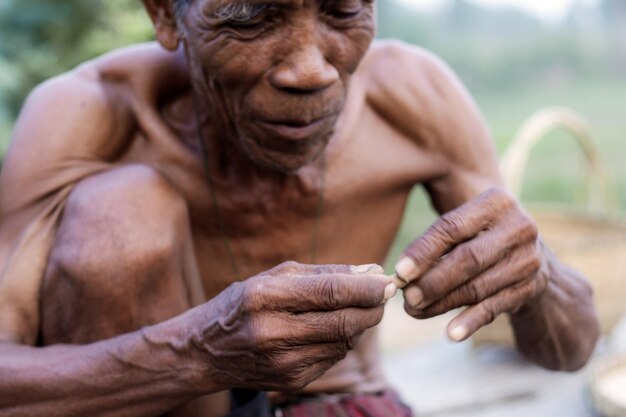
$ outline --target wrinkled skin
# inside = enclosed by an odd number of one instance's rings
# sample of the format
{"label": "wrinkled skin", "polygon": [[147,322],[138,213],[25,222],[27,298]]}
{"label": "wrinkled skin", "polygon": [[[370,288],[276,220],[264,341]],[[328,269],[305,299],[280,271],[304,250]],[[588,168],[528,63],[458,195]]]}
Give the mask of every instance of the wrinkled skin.
{"label": "wrinkled skin", "polygon": [[[177,30],[184,32],[185,48],[195,91],[213,120],[209,131],[218,138],[229,136],[235,148],[258,165],[280,171],[293,171],[318,157],[328,143],[346,99],[349,79],[365,53],[374,35],[373,2],[345,1],[338,2],[304,2],[303,6],[285,6],[267,11],[245,24],[230,24],[212,16],[225,2],[215,1],[193,2]],[[289,125],[312,125],[310,131],[289,132]],[[300,48],[301,39],[308,39],[310,44]],[[254,57],[254,65],[250,65],[250,57]]]}
{"label": "wrinkled skin", "polygon": [[[534,362],[551,369],[578,370],[591,355],[599,331],[586,279],[563,265],[543,245],[534,224],[501,185],[495,154],[487,129],[467,92],[443,63],[425,51],[397,43],[370,44],[374,33],[374,4],[366,0],[277,1],[243,22],[223,21],[228,0],[195,0],[178,20],[169,0],[144,0],[161,46],[147,45],[99,58],[35,90],[23,109],[0,178],[2,213],[1,242],[11,242],[41,211],[51,245],[27,246],[29,263],[12,276],[10,267],[0,278],[0,411],[13,415],[221,416],[228,411],[226,390],[239,387],[287,392],[377,392],[386,388],[373,327],[382,319],[382,304],[398,286],[403,287],[407,313],[421,320],[467,306],[449,325],[449,336],[462,341],[500,314],[509,314],[519,350]],[[441,218],[409,246],[398,264],[395,284],[377,267],[351,267],[383,262],[400,224],[409,193],[416,184],[423,185]]]}
{"label": "wrinkled skin", "polygon": [[444,215],[421,237],[413,242],[405,251],[408,261],[402,261],[399,276],[410,283],[404,290],[406,311],[416,318],[425,319],[470,305],[449,326],[451,337],[458,341],[464,340],[499,315],[506,312],[515,312],[544,291],[547,284],[547,277],[542,268],[541,250],[536,225],[502,189],[492,189],[466,204]]}
{"label": "wrinkled skin", "polygon": [[[320,376],[334,364],[345,357],[363,331],[376,325],[382,320],[385,286],[393,285],[380,269],[355,279],[354,269],[343,265],[331,266],[310,266],[287,263],[225,290],[216,299],[224,311],[216,316],[214,323],[204,324],[205,329],[193,339],[194,345],[202,347],[211,359],[209,372],[216,372],[230,377],[224,383],[229,386],[281,391],[298,391]],[[287,276],[290,282],[289,286],[283,285]],[[224,328],[230,329],[225,337]]]}

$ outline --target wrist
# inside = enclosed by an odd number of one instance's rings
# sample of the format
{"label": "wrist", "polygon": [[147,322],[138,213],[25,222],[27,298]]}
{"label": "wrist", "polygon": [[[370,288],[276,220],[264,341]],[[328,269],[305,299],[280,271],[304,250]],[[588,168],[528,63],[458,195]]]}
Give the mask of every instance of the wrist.
{"label": "wrist", "polygon": [[202,317],[207,317],[206,309],[210,306],[202,305],[168,321],[142,329],[142,337],[150,349],[150,353],[158,361],[160,370],[164,372],[172,371],[173,377],[184,391],[195,396],[205,395],[224,390],[230,388],[220,381],[219,375],[208,352],[203,347],[203,330],[200,324],[203,322]]}
{"label": "wrist", "polygon": [[545,307],[546,298],[548,298],[550,283],[554,274],[551,272],[553,268],[551,255],[540,241],[540,244],[542,256],[541,266],[533,278],[537,287],[536,293],[516,312],[511,316],[516,317],[520,316],[527,317],[530,315],[543,314]]}

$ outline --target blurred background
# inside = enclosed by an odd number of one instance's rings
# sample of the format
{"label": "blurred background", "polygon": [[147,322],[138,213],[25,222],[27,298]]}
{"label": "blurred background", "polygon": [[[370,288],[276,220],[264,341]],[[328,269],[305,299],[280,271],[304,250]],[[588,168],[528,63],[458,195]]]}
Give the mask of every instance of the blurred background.
{"label": "blurred background", "polygon": [[[620,163],[626,144],[626,0],[379,0],[379,38],[399,38],[431,50],[442,57],[457,72],[480,106],[492,131],[499,150],[503,151],[523,121],[535,111],[548,105],[566,105],[576,110],[587,119],[598,139],[601,152],[607,156],[616,179],[621,205],[626,204],[626,164]],[[4,153],[10,138],[12,126],[26,95],[35,85],[84,61],[121,46],[153,39],[152,29],[139,0],[74,0],[68,3],[49,0],[1,0],[0,5],[0,156]],[[532,157],[526,178],[524,197],[532,200],[569,202],[579,198],[577,191],[583,168],[576,145],[565,135],[557,133],[541,143]],[[420,216],[405,228],[406,236],[413,236],[431,221],[432,217]],[[416,196],[414,211],[423,209],[423,198]]]}
{"label": "blurred background", "polygon": [[[590,126],[609,175],[613,177],[618,210],[626,208],[626,72],[626,0],[378,0],[379,38],[398,38],[431,50],[443,58],[457,73],[476,100],[490,128],[499,151],[503,153],[524,121],[533,113],[548,106],[567,106],[582,116]],[[550,373],[528,365],[509,349],[475,348],[471,344],[455,345],[446,342],[443,333],[450,316],[423,322],[412,320],[403,313],[401,298],[389,305],[383,328],[383,345],[390,377],[407,400],[423,416],[591,416],[589,374],[566,375]],[[138,0],[0,0],[0,161],[10,140],[12,126],[26,95],[38,83],[116,47],[154,39],[151,25]],[[549,133],[531,152],[521,196],[525,202],[553,203],[565,207],[582,205],[586,167],[579,145],[561,130]],[[404,246],[421,233],[435,218],[421,189],[415,191],[400,233],[389,258],[389,270]],[[622,332],[615,330],[601,342],[598,356],[626,348]],[[598,227],[587,230],[588,236],[602,233]],[[616,223],[606,223],[615,230],[620,230]]]}

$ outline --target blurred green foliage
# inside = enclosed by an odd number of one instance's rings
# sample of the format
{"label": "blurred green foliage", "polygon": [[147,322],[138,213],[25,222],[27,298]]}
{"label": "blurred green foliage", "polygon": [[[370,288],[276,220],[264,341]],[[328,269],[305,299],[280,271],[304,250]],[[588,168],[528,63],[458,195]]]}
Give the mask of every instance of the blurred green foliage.
{"label": "blurred green foliage", "polygon": [[35,85],[52,76],[66,71],[84,61],[123,45],[150,40],[152,36],[152,29],[149,21],[138,0],[74,0],[67,2],[52,0],[1,0],[0,5],[0,94],[6,116],[13,118],[19,110],[26,95]]}
{"label": "blurred green foliage", "polygon": [[[452,0],[441,13],[432,14],[411,10],[394,1],[384,0],[379,3],[379,36],[386,38],[400,38],[434,51],[450,64],[474,93],[509,91],[543,83],[563,83],[623,75],[623,71],[617,71],[610,64],[615,54],[614,36],[608,28],[616,26],[614,13],[603,14],[601,8],[586,7],[575,3],[564,22],[557,24],[549,24],[518,9],[509,7],[485,8],[465,0]],[[607,3],[617,0],[603,0]]]}
{"label": "blurred green foliage", "polygon": [[[600,0],[600,8],[575,3],[564,22],[549,24],[519,10],[511,8],[482,8],[466,0],[452,0],[438,13],[425,13],[409,9],[393,0],[378,0],[379,18],[379,38],[398,38],[427,48],[439,55],[458,73],[475,97],[493,131],[499,150],[503,149],[526,117],[544,105],[566,105],[578,110],[587,117],[598,134],[602,148],[616,170],[621,195],[626,197],[626,170],[620,158],[626,151],[626,24],[626,0]],[[69,2],[54,0],[0,0],[0,156],[7,144],[11,127],[27,93],[41,81],[72,68],[84,61],[121,46],[153,39],[153,29],[140,0],[73,0]],[[534,157],[537,164],[530,171],[526,196],[532,199],[570,200],[576,185],[574,178],[579,170],[575,147],[565,139],[557,139],[554,146],[542,146]],[[412,204],[421,220],[411,219],[408,233],[414,237],[415,230],[428,223],[427,205],[418,194]],[[554,162],[563,158],[563,165]]]}

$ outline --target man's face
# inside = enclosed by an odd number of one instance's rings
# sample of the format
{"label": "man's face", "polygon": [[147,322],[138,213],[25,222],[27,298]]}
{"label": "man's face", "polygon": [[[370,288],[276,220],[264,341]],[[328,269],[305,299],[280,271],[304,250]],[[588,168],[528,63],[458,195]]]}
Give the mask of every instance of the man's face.
{"label": "man's face", "polygon": [[370,44],[375,31],[374,0],[194,0],[184,16],[184,30],[193,86],[196,92],[209,107],[213,118],[210,123],[218,127],[217,137],[221,140],[235,140],[255,164],[282,171],[292,171],[313,160],[322,153],[332,134],[346,99],[348,82]]}

